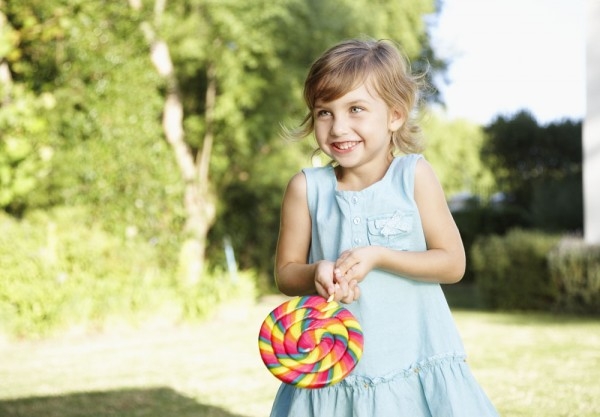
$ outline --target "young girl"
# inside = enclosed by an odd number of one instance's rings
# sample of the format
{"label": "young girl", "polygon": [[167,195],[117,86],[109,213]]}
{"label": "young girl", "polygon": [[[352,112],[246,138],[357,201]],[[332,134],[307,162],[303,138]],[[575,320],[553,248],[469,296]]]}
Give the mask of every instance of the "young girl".
{"label": "young girl", "polygon": [[283,198],[280,232],[276,260],[276,281],[280,290],[287,295],[317,294],[343,302],[361,324],[364,334],[363,357],[351,374],[338,384],[320,389],[303,389],[284,384],[278,390],[271,417],[443,417],[486,417],[499,415],[474,378],[465,360],[465,352],[440,285],[459,281],[464,273],[465,256],[461,238],[448,208],[442,188],[431,167],[421,155],[417,138],[418,128],[412,118],[419,87],[418,79],[410,74],[408,64],[391,42],[349,40],[332,47],[313,63],[305,82],[304,95],[309,112],[295,135],[301,138],[314,132],[319,149],[334,161],[330,166],[305,169],[292,178]]}

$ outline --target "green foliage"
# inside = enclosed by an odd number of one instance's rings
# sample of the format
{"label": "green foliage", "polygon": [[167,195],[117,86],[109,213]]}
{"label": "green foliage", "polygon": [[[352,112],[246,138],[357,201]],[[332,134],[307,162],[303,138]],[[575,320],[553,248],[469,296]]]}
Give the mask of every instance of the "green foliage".
{"label": "green foliage", "polygon": [[134,233],[163,247],[171,247],[177,243],[174,237],[184,219],[181,207],[182,188],[171,150],[161,137],[160,113],[162,108],[161,81],[151,66],[148,49],[139,26],[141,16],[132,13],[127,2],[75,2],[57,1],[8,2],[7,15],[20,36],[16,48],[18,60],[10,61],[15,80],[55,105],[42,113],[36,106],[24,104],[26,111],[12,118],[14,126],[27,126],[41,119],[44,129],[34,136],[30,129],[20,128],[21,140],[27,142],[37,154],[51,154],[52,158],[43,165],[35,164],[36,183],[20,195],[19,202],[24,209],[47,208],[57,205],[82,206],[108,230],[118,236]]}
{"label": "green foliage", "polygon": [[473,194],[480,195],[493,187],[494,183],[492,172],[481,161],[480,154],[485,138],[482,128],[463,120],[448,121],[432,113],[424,115],[422,124],[426,147],[424,154],[434,167],[446,194],[450,196],[457,193],[467,191]]}
{"label": "green foliage", "polygon": [[48,124],[43,114],[55,105],[53,97],[47,93],[37,97],[32,93],[24,89],[22,85],[0,87],[0,96],[3,89],[6,94],[6,102],[0,106],[0,208],[19,216],[27,205],[27,196],[48,179],[54,150],[47,138],[48,132]]}
{"label": "green foliage", "polygon": [[237,178],[227,186],[219,203],[217,220],[209,235],[210,245],[208,255],[215,265],[224,265],[223,239],[229,237],[235,250],[236,259],[241,269],[253,269],[257,271],[259,280],[258,285],[261,290],[272,290],[274,283],[272,273],[274,266],[274,257],[278,235],[281,200],[288,180],[302,167],[310,165],[311,143],[307,141],[299,143],[289,143],[282,140],[265,146],[259,151],[262,158],[253,159],[254,164],[238,174]]}
{"label": "green foliage", "polygon": [[134,316],[144,309],[151,310],[158,307],[160,293],[167,290],[166,283],[168,279],[160,269],[157,260],[161,255],[152,246],[123,241],[105,232],[81,210],[65,209],[55,211],[51,217],[41,213],[34,213],[19,223],[4,217],[1,222],[0,251],[6,255],[1,258],[2,280],[0,301],[4,325],[10,333],[31,336],[48,334],[58,328],[90,323],[95,324],[120,314]]}
{"label": "green foliage", "polygon": [[513,229],[504,236],[493,235],[478,238],[471,250],[472,263],[478,287],[487,306],[494,309],[513,310],[548,310],[554,306],[558,295],[558,286],[551,278],[547,258],[548,254],[559,241],[559,237],[542,232]]}
{"label": "green foliage", "polygon": [[530,214],[533,227],[549,231],[579,231],[583,230],[583,192],[582,175],[579,171],[578,173],[572,173],[562,178],[554,180],[544,180],[535,182],[531,198],[531,208]]}
{"label": "green foliage", "polygon": [[518,188],[524,182],[539,178],[554,179],[561,178],[572,172],[580,172],[582,159],[581,122],[566,120],[549,124],[545,126],[539,126],[531,114],[526,111],[522,111],[509,118],[499,116],[485,129],[489,137],[483,150],[483,157],[492,164],[494,168],[504,169],[502,178],[508,187]]}
{"label": "green foliage", "polygon": [[0,217],[0,271],[0,313],[2,330],[16,336],[37,337],[75,326],[89,327],[103,327],[119,321],[135,324],[156,319],[166,322],[204,318],[224,298],[253,296],[250,280],[243,276],[237,284],[217,273],[205,276],[197,288],[182,288],[174,277],[177,255],[175,251],[169,253],[137,236],[119,237],[109,233],[84,210],[64,208],[47,213],[35,212],[18,222],[6,216]]}
{"label": "green foliage", "polygon": [[[46,180],[50,172],[50,163],[54,150],[48,137],[50,129],[44,114],[55,106],[54,96],[47,93],[39,95],[28,89],[26,84],[13,81],[11,76],[3,75],[0,85],[0,208],[16,216],[22,215],[27,205],[27,197],[38,185]],[[19,62],[21,55],[18,47],[21,35],[8,21],[2,10],[0,10],[0,62],[4,71],[8,69],[7,62]]]}
{"label": "green foliage", "polygon": [[515,204],[527,211],[531,217],[531,222],[535,227],[545,230],[580,230],[583,224],[582,199],[582,123],[569,120],[563,120],[540,127],[534,118],[527,111],[522,111],[510,117],[500,116],[485,128],[488,138],[482,150],[482,160],[494,170],[500,191],[513,196]]}
{"label": "green foliage", "polygon": [[580,238],[566,237],[550,252],[548,260],[553,284],[558,287],[558,296],[557,303],[559,309],[570,312],[600,314],[600,246],[588,245]]}
{"label": "green foliage", "polygon": [[[473,246],[477,239],[487,236],[494,235],[503,235],[512,228],[517,227],[525,228],[530,226],[527,219],[527,213],[517,207],[508,205],[495,205],[487,203],[485,205],[478,200],[472,200],[465,209],[454,211],[452,214],[460,233],[466,253],[470,253]],[[475,275],[472,258],[467,255],[467,265],[465,275],[462,281],[475,281]]]}

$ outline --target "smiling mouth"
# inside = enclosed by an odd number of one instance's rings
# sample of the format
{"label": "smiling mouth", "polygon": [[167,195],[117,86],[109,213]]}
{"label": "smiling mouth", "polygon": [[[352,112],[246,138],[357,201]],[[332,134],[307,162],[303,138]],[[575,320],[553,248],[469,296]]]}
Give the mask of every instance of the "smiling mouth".
{"label": "smiling mouth", "polygon": [[351,141],[349,142],[343,142],[333,143],[332,146],[333,147],[339,150],[345,151],[353,148],[359,144],[361,142],[355,141]]}

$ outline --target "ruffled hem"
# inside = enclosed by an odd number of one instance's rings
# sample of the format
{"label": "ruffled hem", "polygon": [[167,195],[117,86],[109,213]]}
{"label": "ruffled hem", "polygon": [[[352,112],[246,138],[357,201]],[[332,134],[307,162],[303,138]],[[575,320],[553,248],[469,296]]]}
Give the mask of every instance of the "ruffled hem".
{"label": "ruffled hem", "polygon": [[352,375],[334,386],[318,389],[301,389],[283,383],[277,394],[270,417],[441,417],[499,417],[497,412],[475,379],[463,356],[442,356],[420,362],[405,370],[374,378]]}

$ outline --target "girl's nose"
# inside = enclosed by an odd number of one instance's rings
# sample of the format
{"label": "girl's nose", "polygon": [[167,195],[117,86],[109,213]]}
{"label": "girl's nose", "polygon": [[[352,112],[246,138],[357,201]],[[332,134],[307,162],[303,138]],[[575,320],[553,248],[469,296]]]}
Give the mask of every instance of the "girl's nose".
{"label": "girl's nose", "polygon": [[348,132],[348,127],[347,120],[343,117],[341,117],[337,116],[339,117],[334,117],[333,120],[331,127],[330,133],[332,136],[339,137],[346,135]]}

